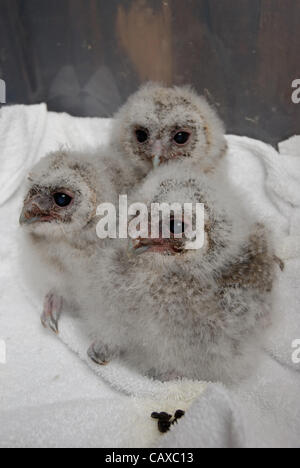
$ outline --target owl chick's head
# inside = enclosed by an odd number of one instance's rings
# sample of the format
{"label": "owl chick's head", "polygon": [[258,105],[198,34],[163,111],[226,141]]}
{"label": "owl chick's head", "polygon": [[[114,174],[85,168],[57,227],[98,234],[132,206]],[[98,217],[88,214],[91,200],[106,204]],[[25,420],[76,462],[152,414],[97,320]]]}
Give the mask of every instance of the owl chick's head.
{"label": "owl chick's head", "polygon": [[152,168],[176,159],[188,159],[198,164],[203,172],[213,170],[226,149],[225,131],[223,124],[215,111],[208,103],[205,98],[200,96],[189,87],[164,87],[157,84],[148,83],[130,97],[117,114],[112,129],[111,140],[118,145],[119,150],[134,164],[142,164],[146,173]]}
{"label": "owl chick's head", "polygon": [[[134,261],[146,268],[170,266],[175,265],[186,268],[193,268],[200,265],[204,274],[218,271],[239,254],[241,246],[247,240],[250,226],[252,221],[244,217],[238,205],[236,207],[231,194],[226,195],[222,189],[217,187],[205,174],[195,173],[181,161],[168,166],[163,167],[152,172],[135,195],[134,199],[146,204],[148,209],[148,234],[129,241],[129,250],[132,254]],[[158,219],[155,213],[156,220],[159,224],[158,235],[152,237],[152,219],[153,207],[159,204],[167,204],[171,209],[163,219],[164,214]],[[197,217],[196,204],[202,204],[204,211],[204,222],[202,226],[202,232],[197,230]],[[179,213],[172,210],[175,203],[183,208]],[[202,233],[204,242],[197,248],[197,240],[201,238]],[[185,208],[186,204],[193,207],[191,211]],[[141,213],[139,212],[136,219],[141,220]]]}
{"label": "owl chick's head", "polygon": [[20,223],[22,227],[31,233],[48,237],[63,238],[69,237],[72,239],[85,233],[94,228],[94,221],[99,196],[97,182],[97,172],[91,159],[86,154],[62,151],[58,151],[43,158],[32,170],[28,177],[26,194],[20,218]]}

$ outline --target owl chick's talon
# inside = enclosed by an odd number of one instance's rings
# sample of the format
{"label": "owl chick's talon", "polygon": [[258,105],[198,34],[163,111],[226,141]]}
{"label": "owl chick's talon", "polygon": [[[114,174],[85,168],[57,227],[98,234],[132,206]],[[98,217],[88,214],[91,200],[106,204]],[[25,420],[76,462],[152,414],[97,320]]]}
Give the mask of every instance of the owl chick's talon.
{"label": "owl chick's talon", "polygon": [[275,255],[274,254],[274,258],[273,256],[275,263],[277,263],[279,267],[282,272],[285,270],[285,263],[280,258]]}
{"label": "owl chick's talon", "polygon": [[52,330],[55,334],[57,334],[59,333],[58,328],[58,323],[50,317],[49,317],[45,319],[42,316],[41,318],[41,322],[44,328],[48,328]]}
{"label": "owl chick's talon", "polygon": [[62,310],[63,302],[62,297],[58,296],[54,292],[50,292],[45,298],[44,304],[44,308],[43,312],[41,316],[41,322],[44,328],[48,328],[54,332],[55,334],[59,334],[58,325],[58,321]]}
{"label": "owl chick's talon", "polygon": [[90,359],[95,363],[103,366],[108,364],[110,360],[108,357],[108,350],[107,346],[103,345],[104,346],[100,346],[95,343],[93,343],[88,350],[87,353]]}

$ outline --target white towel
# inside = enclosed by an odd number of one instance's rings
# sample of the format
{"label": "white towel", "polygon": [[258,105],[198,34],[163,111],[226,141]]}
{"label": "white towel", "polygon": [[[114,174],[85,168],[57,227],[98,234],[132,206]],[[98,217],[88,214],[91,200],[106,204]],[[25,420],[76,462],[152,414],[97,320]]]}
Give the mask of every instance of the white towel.
{"label": "white towel", "polygon": [[47,110],[45,104],[29,107],[21,106],[2,109],[0,116],[0,133],[1,137],[0,142],[0,204],[3,204],[14,192],[24,177],[24,170],[28,171],[31,166],[36,162],[38,149],[41,145],[47,119]]}
{"label": "white towel", "polygon": [[[0,118],[0,139],[1,143],[0,240],[1,265],[0,276],[0,338],[7,343],[7,365],[0,364],[0,446],[80,446],[129,447],[157,445],[167,447],[175,446],[226,447],[266,446],[271,447],[300,445],[300,425],[298,396],[300,380],[299,365],[292,363],[292,341],[300,337],[299,301],[300,295],[298,284],[300,259],[295,257],[299,247],[297,237],[298,201],[300,197],[298,172],[299,156],[287,149],[296,146],[289,143],[280,146],[281,155],[268,145],[251,139],[232,136],[228,137],[229,149],[227,164],[230,177],[244,199],[257,213],[257,217],[273,226],[286,263],[286,270],[279,278],[275,308],[283,312],[283,325],[270,336],[257,374],[233,390],[219,385],[191,382],[161,384],[139,376],[115,362],[105,368],[92,365],[85,366],[87,344],[80,334],[80,322],[62,316],[60,338],[74,353],[70,352],[57,338],[41,328],[39,321],[41,305],[37,304],[31,291],[24,290],[17,266],[16,243],[21,194],[18,188],[29,167],[47,152],[63,146],[81,148],[102,144],[107,138],[108,119],[79,119],[63,114],[47,113],[45,105],[2,108]],[[194,406],[167,436],[158,434],[157,423],[149,417],[152,411],[173,411],[187,408]],[[292,235],[294,244],[292,249],[290,241]]]}

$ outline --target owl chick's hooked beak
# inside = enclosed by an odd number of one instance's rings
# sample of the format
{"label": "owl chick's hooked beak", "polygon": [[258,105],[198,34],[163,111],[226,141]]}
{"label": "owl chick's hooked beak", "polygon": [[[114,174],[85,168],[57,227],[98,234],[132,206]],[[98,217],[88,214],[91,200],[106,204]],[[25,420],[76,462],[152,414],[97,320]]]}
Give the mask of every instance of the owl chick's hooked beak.
{"label": "owl chick's hooked beak", "polygon": [[61,192],[55,192],[54,194],[40,193],[32,194],[34,195],[29,194],[25,200],[19,221],[20,225],[29,225],[42,222],[50,222],[62,219],[59,213],[60,209],[70,206],[73,201],[73,197],[71,193]]}
{"label": "owl chick's hooked beak", "polygon": [[[131,239],[129,245],[129,250],[135,254],[140,255],[147,252],[150,253],[157,253],[163,255],[169,255],[167,256],[182,254],[186,251],[185,247],[186,243],[186,238],[184,233],[186,228],[183,220],[176,219],[172,218],[168,229],[169,231],[169,237],[167,238],[163,237],[162,230],[162,225],[160,225],[160,233],[159,237],[155,238],[143,238]],[[149,224],[149,232],[151,232],[151,224]]]}
{"label": "owl chick's hooked beak", "polygon": [[153,166],[154,168],[158,168],[162,162],[163,148],[163,144],[161,140],[156,140],[152,148],[152,160]]}
{"label": "owl chick's hooked beak", "polygon": [[172,255],[181,254],[185,251],[183,243],[176,239],[164,239],[160,238],[156,239],[147,239],[140,238],[131,240],[130,245],[130,250],[137,255],[140,255],[146,252],[158,253],[162,255]]}
{"label": "owl chick's hooked beak", "polygon": [[172,138],[173,142],[176,147],[176,150],[170,150],[169,144],[161,139],[156,140],[152,147],[152,160],[154,168],[158,168],[162,164],[172,159],[180,159],[183,155],[185,146],[188,144],[193,134],[192,129],[183,128],[173,134]]}

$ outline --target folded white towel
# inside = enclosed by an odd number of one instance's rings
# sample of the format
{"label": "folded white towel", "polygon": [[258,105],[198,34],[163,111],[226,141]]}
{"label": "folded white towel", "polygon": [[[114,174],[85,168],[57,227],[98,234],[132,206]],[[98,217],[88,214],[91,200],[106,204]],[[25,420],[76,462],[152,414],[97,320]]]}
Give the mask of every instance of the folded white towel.
{"label": "folded white towel", "polygon": [[59,114],[48,112],[45,103],[40,105],[26,106],[22,105],[5,107],[0,110],[0,207],[18,189],[25,175],[33,165],[47,153],[58,149],[62,146],[77,149],[83,149],[90,146],[95,147],[106,142],[110,123],[110,119],[88,118],[75,118],[63,113]]}
{"label": "folded white towel", "polygon": [[[228,390],[222,386],[189,381],[164,384],[148,380],[124,368],[120,362],[114,362],[104,368],[88,363],[93,372],[85,364],[87,343],[80,333],[80,322],[62,316],[60,338],[75,353],[71,353],[57,338],[41,328],[39,321],[41,305],[36,303],[32,292],[24,289],[17,266],[16,242],[21,193],[18,189],[29,167],[47,152],[62,146],[81,148],[98,145],[106,141],[110,121],[105,119],[79,119],[63,114],[47,113],[45,105],[25,107],[21,106],[2,108],[0,116],[0,146],[1,150],[0,171],[0,253],[1,257],[0,284],[0,338],[7,343],[7,365],[0,364],[0,446],[95,446],[126,447],[158,445],[166,447],[175,446],[245,447],[250,446],[298,446],[300,438],[300,426],[298,393],[300,381],[299,365],[292,362],[292,341],[300,337],[299,302],[300,298],[299,277],[300,259],[296,256],[300,251],[298,241],[300,186],[298,153],[290,150],[296,146],[290,142],[280,145],[281,155],[268,145],[251,139],[232,136],[228,136],[229,150],[226,162],[229,176],[242,197],[257,214],[257,218],[267,223],[277,232],[278,248],[285,246],[282,250],[286,264],[285,272],[278,279],[274,309],[282,313],[282,323],[269,337],[257,374],[235,389]],[[157,423],[150,418],[151,411],[173,411],[187,408],[194,406],[167,436],[161,437],[157,430]]]}
{"label": "folded white towel", "polygon": [[0,133],[1,137],[0,142],[0,205],[4,203],[14,192],[24,177],[24,171],[28,171],[31,166],[37,161],[37,156],[38,149],[42,142],[43,137],[47,120],[47,109],[44,103],[36,106],[27,107],[22,105],[18,106],[3,108],[0,113]]}

